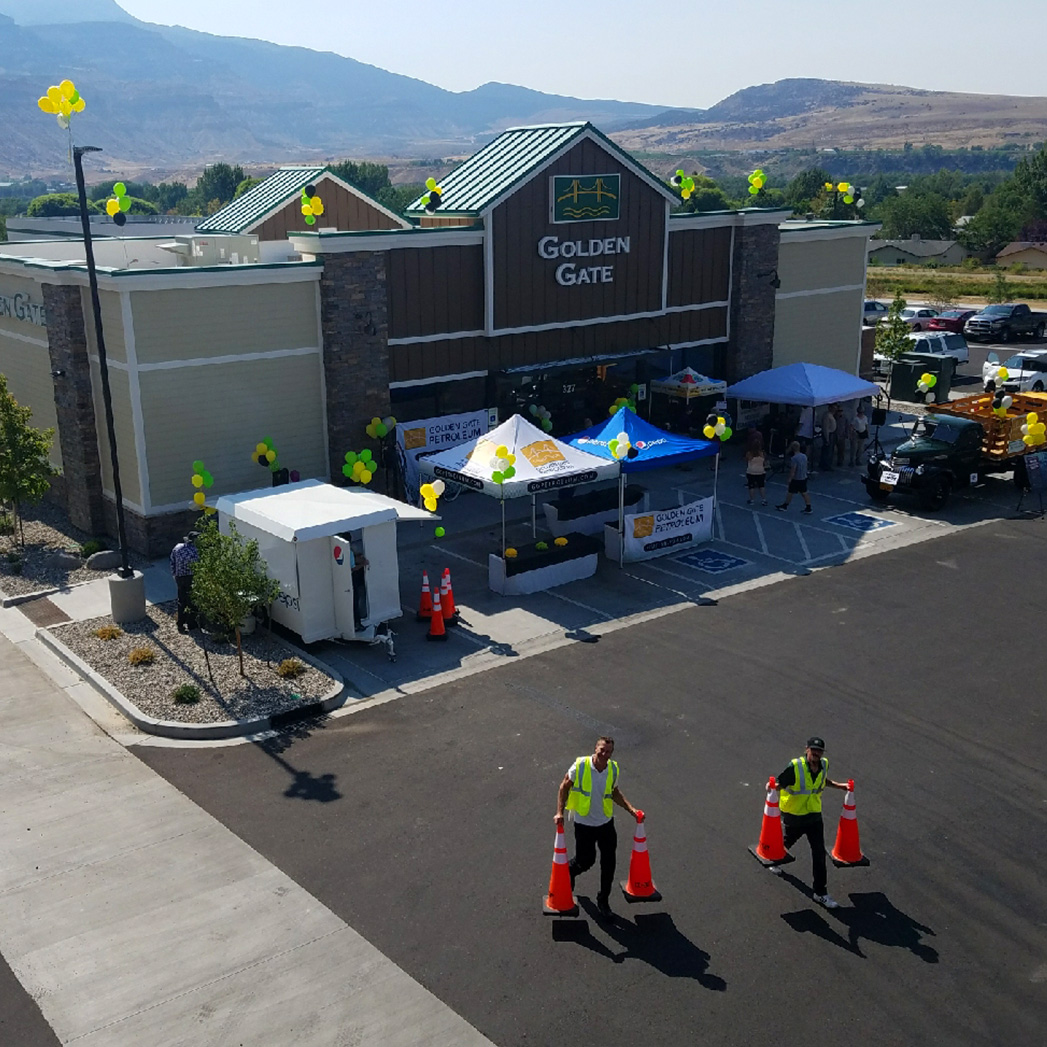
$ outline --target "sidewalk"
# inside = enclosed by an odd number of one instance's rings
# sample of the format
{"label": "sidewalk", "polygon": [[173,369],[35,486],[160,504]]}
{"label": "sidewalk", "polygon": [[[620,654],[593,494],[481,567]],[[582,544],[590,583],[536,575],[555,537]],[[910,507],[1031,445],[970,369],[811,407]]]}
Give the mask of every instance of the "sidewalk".
{"label": "sidewalk", "polygon": [[[79,711],[64,691],[87,687],[32,639],[33,626],[15,610],[0,613],[0,811],[0,951],[62,1042],[94,1047],[271,1047],[325,1047],[343,1043],[389,1047],[485,1045],[487,1040],[280,871],[144,765]],[[47,676],[30,659],[47,661]]]}

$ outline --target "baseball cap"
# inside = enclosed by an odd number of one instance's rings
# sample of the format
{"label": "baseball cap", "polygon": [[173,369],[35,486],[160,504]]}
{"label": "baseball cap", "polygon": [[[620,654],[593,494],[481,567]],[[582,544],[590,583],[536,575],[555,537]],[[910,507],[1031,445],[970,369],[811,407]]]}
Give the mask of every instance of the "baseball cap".
{"label": "baseball cap", "polygon": [[812,736],[807,739],[806,747],[813,749],[818,749],[824,751],[825,745],[824,740],[821,738],[816,736]]}

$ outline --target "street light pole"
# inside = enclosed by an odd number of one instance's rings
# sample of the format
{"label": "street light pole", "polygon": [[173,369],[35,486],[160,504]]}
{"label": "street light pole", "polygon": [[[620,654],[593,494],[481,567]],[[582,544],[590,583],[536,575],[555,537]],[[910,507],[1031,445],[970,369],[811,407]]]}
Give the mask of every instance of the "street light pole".
{"label": "street light pole", "polygon": [[84,146],[73,146],[73,156],[91,297],[98,354],[105,415],[110,453],[117,516],[118,534],[121,557],[121,565],[117,572],[121,578],[130,579],[134,574],[129,563],[122,495],[106,349],[104,339],[97,279],[87,204],[85,183],[82,165],[83,153],[101,151],[98,147]]}

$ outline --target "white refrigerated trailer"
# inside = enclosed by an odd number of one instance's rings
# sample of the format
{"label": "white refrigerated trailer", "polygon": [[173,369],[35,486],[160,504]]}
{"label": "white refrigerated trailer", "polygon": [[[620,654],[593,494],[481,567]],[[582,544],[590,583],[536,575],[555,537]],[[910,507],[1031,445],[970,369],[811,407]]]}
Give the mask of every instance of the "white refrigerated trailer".
{"label": "white refrigerated trailer", "polygon": [[[296,632],[306,644],[330,638],[385,644],[390,658],[395,657],[389,621],[401,616],[396,535],[397,520],[434,520],[433,514],[361,487],[340,488],[314,479],[277,487],[219,497],[217,504],[220,531],[228,533],[231,520],[244,538],[256,540],[270,576],[279,582],[281,591],[272,608],[273,620]],[[355,572],[357,581],[363,579],[362,594],[354,593],[353,553],[368,564]]]}

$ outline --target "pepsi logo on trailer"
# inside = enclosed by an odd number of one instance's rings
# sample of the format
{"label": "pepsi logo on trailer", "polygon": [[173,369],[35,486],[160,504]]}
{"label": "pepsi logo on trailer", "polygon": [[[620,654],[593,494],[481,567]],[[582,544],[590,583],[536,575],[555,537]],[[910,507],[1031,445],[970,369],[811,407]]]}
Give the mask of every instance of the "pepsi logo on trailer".
{"label": "pepsi logo on trailer", "polygon": [[341,545],[336,545],[333,550],[334,559],[338,565],[342,565],[344,561],[344,554]]}

